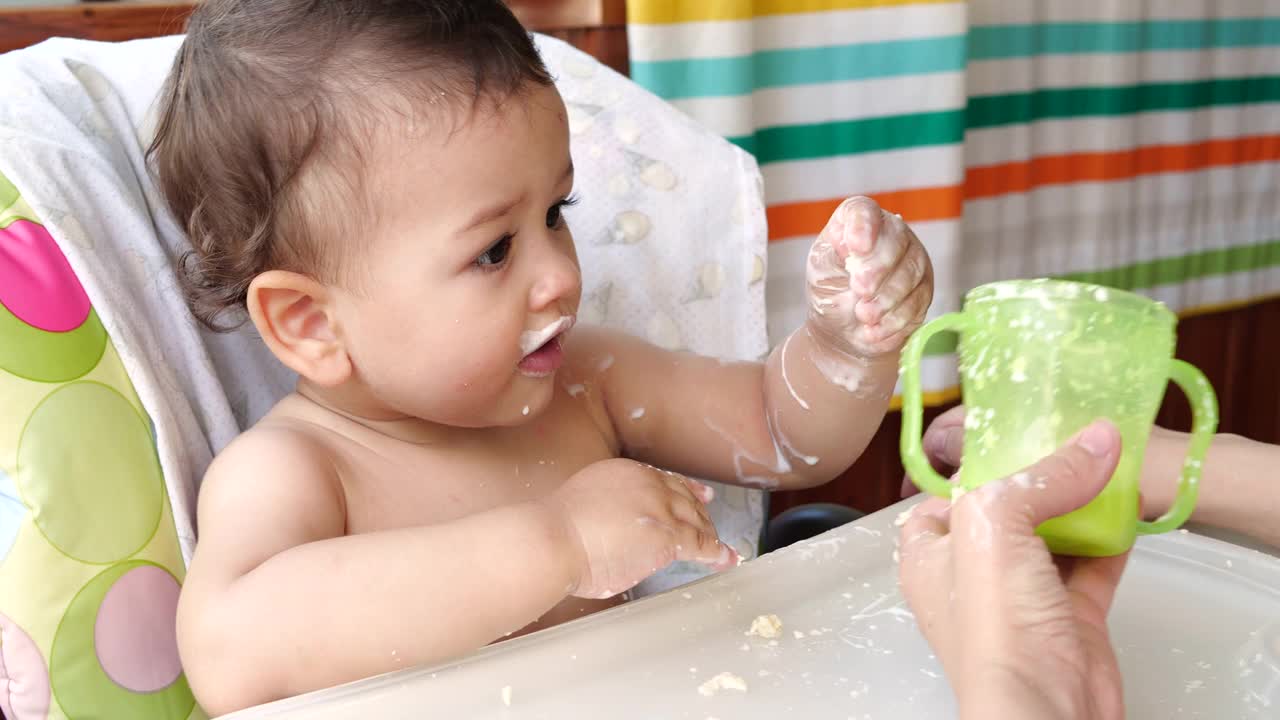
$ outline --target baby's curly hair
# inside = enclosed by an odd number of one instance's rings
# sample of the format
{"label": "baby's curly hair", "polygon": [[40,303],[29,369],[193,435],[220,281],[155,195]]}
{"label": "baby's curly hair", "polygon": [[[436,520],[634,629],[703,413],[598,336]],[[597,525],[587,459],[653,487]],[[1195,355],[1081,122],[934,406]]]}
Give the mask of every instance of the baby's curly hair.
{"label": "baby's curly hair", "polygon": [[179,268],[191,310],[199,321],[214,331],[230,331],[243,324],[248,287],[255,276],[270,269],[292,270],[326,281],[337,280],[345,253],[323,250],[344,235],[343,219],[368,211],[362,170],[374,133],[398,113],[409,126],[487,98],[499,102],[531,87],[552,85],[552,80],[529,34],[501,0],[203,0],[189,19],[186,36],[161,96],[161,115],[149,153],[165,201],[193,245]]}

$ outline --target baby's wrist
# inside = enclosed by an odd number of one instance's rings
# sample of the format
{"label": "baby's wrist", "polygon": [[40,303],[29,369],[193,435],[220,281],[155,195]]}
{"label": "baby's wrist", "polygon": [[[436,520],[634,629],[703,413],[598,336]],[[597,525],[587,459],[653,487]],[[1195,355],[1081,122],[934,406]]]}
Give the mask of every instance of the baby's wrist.
{"label": "baby's wrist", "polygon": [[850,349],[826,336],[825,331],[810,325],[804,329],[810,341],[808,357],[813,366],[828,382],[848,392],[861,396],[880,394],[885,396],[886,401],[891,394],[897,375],[897,354],[865,356]]}
{"label": "baby's wrist", "polygon": [[849,341],[844,334],[829,327],[827,323],[808,318],[803,331],[810,337],[813,355],[830,362],[855,364],[862,367],[870,367],[880,365],[896,365],[899,357],[900,349],[887,352],[870,352]]}
{"label": "baby's wrist", "polygon": [[553,575],[564,580],[566,595],[572,594],[581,582],[587,562],[587,555],[576,527],[570,518],[566,508],[554,496],[530,502],[543,530],[541,534],[550,544],[547,556],[553,568]]}

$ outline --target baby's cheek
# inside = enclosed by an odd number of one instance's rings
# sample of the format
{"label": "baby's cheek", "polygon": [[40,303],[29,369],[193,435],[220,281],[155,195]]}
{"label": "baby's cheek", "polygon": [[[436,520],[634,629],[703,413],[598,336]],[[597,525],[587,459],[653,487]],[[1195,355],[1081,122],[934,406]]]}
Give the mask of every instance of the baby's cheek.
{"label": "baby's cheek", "polygon": [[500,374],[490,365],[452,353],[438,355],[436,361],[420,368],[418,385],[407,392],[414,392],[432,416],[459,424],[487,418],[498,407],[504,405],[504,397],[510,390],[514,368]]}
{"label": "baby's cheek", "polygon": [[[506,362],[504,358],[496,357],[497,353],[492,348],[486,349],[473,345],[468,349],[458,353],[452,353],[450,360],[453,365],[449,372],[451,381],[460,392],[474,395],[483,394],[495,386],[502,384],[515,370],[515,361]],[[499,372],[500,366],[506,372]]]}

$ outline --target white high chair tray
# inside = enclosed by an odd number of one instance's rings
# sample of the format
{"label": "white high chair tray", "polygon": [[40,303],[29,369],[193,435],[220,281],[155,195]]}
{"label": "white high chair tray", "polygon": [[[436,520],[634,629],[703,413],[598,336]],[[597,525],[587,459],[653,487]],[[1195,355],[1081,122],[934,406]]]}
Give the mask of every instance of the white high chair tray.
{"label": "white high chair tray", "polygon": [[[485,649],[461,661],[435,668],[407,670],[264,706],[235,716],[242,718],[448,718],[453,719],[674,718],[734,720],[796,718],[948,718],[956,716],[950,689],[898,591],[893,557],[897,533],[892,520],[914,501],[908,501],[817,538],[771,554],[722,575],[549,630]],[[1110,619],[1124,674],[1129,718],[1280,718],[1280,559],[1197,535],[1180,532],[1138,541]],[[760,614],[776,614],[784,625],[776,642],[745,634]],[[726,687],[707,695],[698,688],[725,671],[744,681],[746,691]]]}

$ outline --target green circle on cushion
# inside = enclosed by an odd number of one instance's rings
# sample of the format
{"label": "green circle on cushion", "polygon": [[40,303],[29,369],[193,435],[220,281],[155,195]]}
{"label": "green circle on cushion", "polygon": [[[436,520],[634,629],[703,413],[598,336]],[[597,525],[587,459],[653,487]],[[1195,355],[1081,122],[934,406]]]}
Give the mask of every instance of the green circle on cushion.
{"label": "green circle on cushion", "polygon": [[0,303],[0,369],[24,379],[47,383],[64,382],[81,377],[96,367],[105,350],[107,334],[93,308],[79,327],[67,332],[49,332],[27,325]]}
{"label": "green circle on cushion", "polygon": [[15,186],[7,180],[7,178],[0,174],[0,211],[4,211],[13,205],[19,199],[19,193]]}
{"label": "green circle on cushion", "polygon": [[146,693],[131,692],[113,682],[98,662],[95,646],[95,629],[99,610],[107,593],[120,577],[133,569],[154,564],[141,561],[132,561],[112,566],[89,581],[72,599],[56,630],[50,657],[50,681],[55,699],[70,720],[106,718],[136,718],[140,720],[181,720],[187,717],[196,704],[184,674],[180,676],[164,689]]}
{"label": "green circle on cushion", "polygon": [[141,550],[154,535],[161,518],[165,486],[146,420],[118,391],[99,383],[80,381],[60,387],[40,402],[26,423],[18,444],[15,483],[32,515],[34,523],[52,545],[71,557],[86,563],[103,564],[120,561]]}

